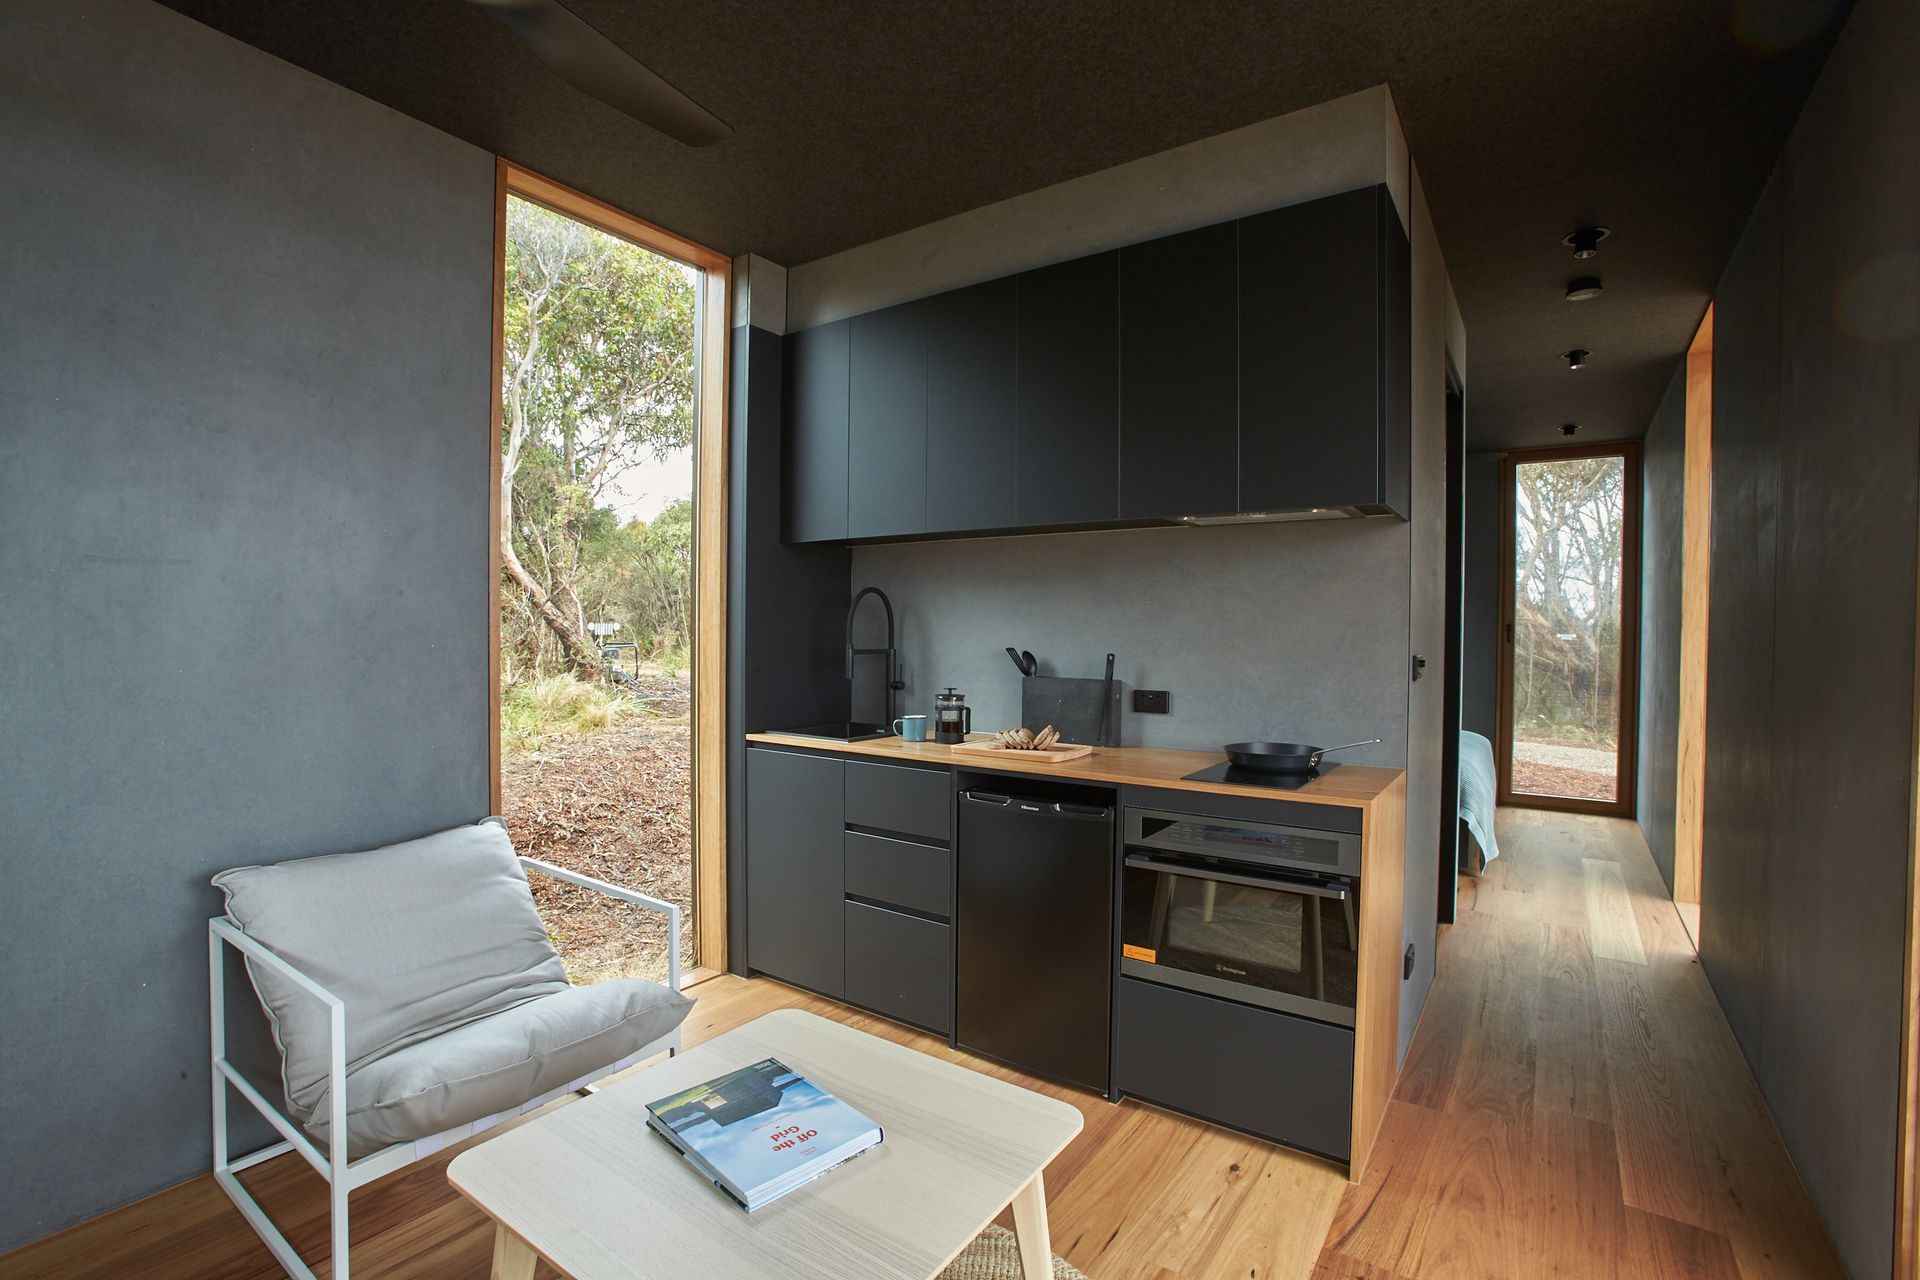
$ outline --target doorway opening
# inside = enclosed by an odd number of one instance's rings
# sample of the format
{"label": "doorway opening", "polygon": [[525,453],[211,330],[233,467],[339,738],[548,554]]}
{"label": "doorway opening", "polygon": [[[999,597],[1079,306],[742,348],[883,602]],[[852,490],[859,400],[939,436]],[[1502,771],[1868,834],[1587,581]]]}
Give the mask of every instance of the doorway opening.
{"label": "doorway opening", "polygon": [[[502,161],[497,182],[495,290],[496,374],[492,466],[490,744],[493,802],[521,853],[680,905],[682,961],[689,981],[725,967],[723,767],[725,590],[724,408],[728,259]],[[667,974],[667,939],[662,916],[541,876],[532,884],[545,927],[576,983]]]}
{"label": "doorway opening", "polygon": [[1683,478],[1680,667],[1678,705],[1673,889],[1676,906],[1697,949],[1701,935],[1700,907],[1703,879],[1704,792],[1712,493],[1713,308],[1710,304],[1686,356],[1685,428]]}
{"label": "doorway opening", "polygon": [[1503,578],[1503,635],[1499,727],[1500,803],[1632,817],[1634,804],[1640,549],[1640,477],[1638,444],[1626,443],[1510,452],[1503,462],[1503,541],[1510,568]]}
{"label": "doorway opening", "polygon": [[1442,801],[1437,911],[1439,923],[1451,923],[1456,919],[1462,836],[1460,771],[1461,767],[1461,731],[1463,726],[1466,498],[1466,456],[1464,396],[1459,379],[1449,359],[1445,395],[1446,498],[1444,640],[1443,665],[1441,797]]}

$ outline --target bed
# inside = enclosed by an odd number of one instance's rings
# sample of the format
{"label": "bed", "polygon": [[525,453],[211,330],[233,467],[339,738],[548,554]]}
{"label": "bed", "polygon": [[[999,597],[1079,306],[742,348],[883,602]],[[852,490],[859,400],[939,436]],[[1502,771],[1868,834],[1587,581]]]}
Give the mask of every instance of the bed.
{"label": "bed", "polygon": [[1459,801],[1460,820],[1471,837],[1471,843],[1463,846],[1460,860],[1462,867],[1475,874],[1487,863],[1499,856],[1495,836],[1496,776],[1493,746],[1485,736],[1464,729],[1460,734]]}

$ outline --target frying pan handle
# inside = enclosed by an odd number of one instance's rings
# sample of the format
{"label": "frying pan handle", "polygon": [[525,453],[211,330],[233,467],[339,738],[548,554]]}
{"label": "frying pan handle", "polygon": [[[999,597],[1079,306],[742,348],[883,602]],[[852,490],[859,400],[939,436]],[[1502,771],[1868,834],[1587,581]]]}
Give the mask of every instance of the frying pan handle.
{"label": "frying pan handle", "polygon": [[1316,768],[1324,755],[1365,745],[1373,745],[1381,743],[1383,739],[1375,739],[1318,749],[1312,753],[1310,759],[1310,768]]}

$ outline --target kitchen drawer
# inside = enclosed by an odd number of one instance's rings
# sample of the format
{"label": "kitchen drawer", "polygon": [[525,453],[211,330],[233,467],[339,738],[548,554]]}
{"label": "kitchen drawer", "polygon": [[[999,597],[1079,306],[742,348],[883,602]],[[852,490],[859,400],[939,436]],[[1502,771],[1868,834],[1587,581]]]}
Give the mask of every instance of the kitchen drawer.
{"label": "kitchen drawer", "polygon": [[951,983],[950,930],[946,925],[854,902],[845,903],[845,999],[881,1014],[943,1033],[948,1030]]}
{"label": "kitchen drawer", "polygon": [[902,835],[946,845],[949,839],[949,821],[952,801],[950,773],[944,769],[923,769],[851,760],[846,763],[845,792],[845,825]]}
{"label": "kitchen drawer", "polygon": [[1352,1030],[1124,977],[1118,981],[1113,1072],[1117,1091],[1340,1160],[1349,1159],[1354,1036]]}
{"label": "kitchen drawer", "polygon": [[868,899],[946,919],[950,916],[951,880],[950,850],[902,840],[850,831],[845,833],[845,891],[848,896]]}

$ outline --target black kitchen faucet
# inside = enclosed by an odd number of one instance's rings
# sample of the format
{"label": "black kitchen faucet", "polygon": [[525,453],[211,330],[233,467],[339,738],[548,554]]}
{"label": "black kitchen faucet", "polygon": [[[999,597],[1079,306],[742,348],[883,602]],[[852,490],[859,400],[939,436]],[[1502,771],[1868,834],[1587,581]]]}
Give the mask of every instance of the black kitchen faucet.
{"label": "black kitchen faucet", "polygon": [[[885,722],[890,727],[897,714],[897,694],[905,688],[904,681],[900,679],[894,615],[890,600],[880,588],[871,586],[859,590],[853,598],[847,615],[846,638],[846,677],[850,683],[854,678],[856,657],[885,656]],[[861,601],[870,594],[878,597],[885,610],[887,626],[885,648],[855,648],[854,623]]]}

